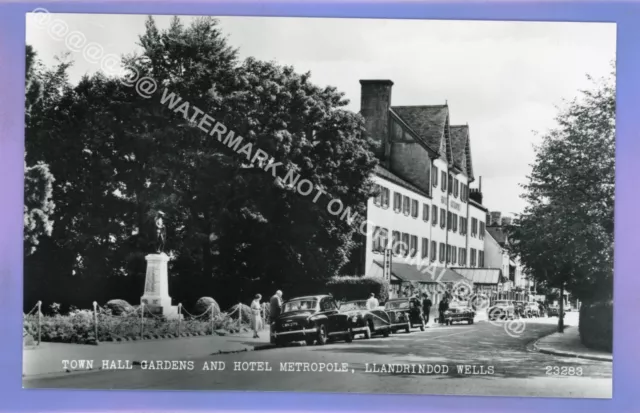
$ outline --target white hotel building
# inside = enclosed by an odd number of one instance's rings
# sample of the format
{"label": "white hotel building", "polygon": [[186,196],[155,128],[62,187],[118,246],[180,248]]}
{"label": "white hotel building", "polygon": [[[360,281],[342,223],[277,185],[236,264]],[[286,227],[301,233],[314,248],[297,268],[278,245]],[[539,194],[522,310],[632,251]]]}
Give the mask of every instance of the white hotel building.
{"label": "white hotel building", "polygon": [[[369,275],[381,274],[385,247],[392,250],[392,281],[429,281],[420,277],[418,266],[406,264],[420,258],[438,267],[484,267],[484,240],[487,210],[481,205],[482,196],[479,190],[470,190],[469,185],[475,180],[470,145],[469,127],[465,125],[450,125],[448,105],[426,106],[391,106],[392,81],[388,80],[361,80],[361,113],[365,119],[367,132],[372,139],[380,143],[377,155],[380,161],[373,178],[381,193],[367,202],[367,222],[375,227],[358,257],[360,272]],[[463,277],[451,271],[447,271],[444,281],[454,282]],[[403,241],[394,247],[394,242]]]}

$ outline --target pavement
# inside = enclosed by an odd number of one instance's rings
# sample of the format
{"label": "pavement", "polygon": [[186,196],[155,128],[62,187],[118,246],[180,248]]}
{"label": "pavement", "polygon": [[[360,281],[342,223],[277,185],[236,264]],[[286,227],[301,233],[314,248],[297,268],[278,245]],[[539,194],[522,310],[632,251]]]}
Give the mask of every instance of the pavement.
{"label": "pavement", "polygon": [[535,343],[535,349],[540,352],[555,355],[569,357],[573,357],[592,360],[607,361],[612,362],[613,358],[611,353],[603,351],[591,349],[586,347],[581,343],[578,328],[572,326],[565,329],[562,334],[557,332],[542,338]]}
{"label": "pavement", "polygon": [[[50,343],[46,342],[23,349],[23,376],[31,376],[52,375],[73,371],[84,370],[99,370],[104,360],[128,360],[132,363],[143,359],[172,360],[187,359],[215,354],[248,351],[270,347],[268,329],[260,332],[260,339],[253,339],[253,332],[246,332],[224,336],[202,336],[167,339],[119,342],[103,342],[98,345],[88,345],[64,343]],[[64,360],[82,360],[83,364],[77,363],[65,365]]]}
{"label": "pavement", "polygon": [[527,319],[520,334],[507,334],[506,324],[479,322],[472,325],[430,326],[424,332],[414,329],[410,334],[398,333],[386,338],[357,338],[351,343],[338,342],[321,346],[295,345],[263,351],[244,351],[236,353],[194,356],[182,366],[156,363],[160,360],[175,360],[179,358],[159,358],[149,353],[141,365],[112,370],[101,370],[89,373],[72,373],[47,376],[32,376],[23,378],[23,388],[197,390],[280,391],[466,395],[603,398],[612,398],[612,362],[547,354],[535,350],[534,343],[555,332],[557,318]]}

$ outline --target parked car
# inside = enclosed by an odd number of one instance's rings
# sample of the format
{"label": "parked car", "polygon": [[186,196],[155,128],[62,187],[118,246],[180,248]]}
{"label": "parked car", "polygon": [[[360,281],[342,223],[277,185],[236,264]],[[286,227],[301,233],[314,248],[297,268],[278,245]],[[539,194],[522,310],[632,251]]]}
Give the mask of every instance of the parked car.
{"label": "parked car", "polygon": [[283,304],[281,313],[273,325],[275,345],[282,346],[290,342],[305,341],[309,346],[315,342],[319,345],[323,345],[330,340],[342,339],[348,342],[352,342],[351,323],[348,315],[340,312],[337,303],[331,295],[317,295],[295,298],[287,301]]}
{"label": "parked car", "polygon": [[389,315],[392,333],[403,330],[408,334],[412,328],[419,327],[422,332],[425,328],[425,322],[422,313],[420,300],[417,298],[397,298],[388,300],[385,305],[385,312]]}
{"label": "parked car", "polygon": [[526,304],[524,301],[514,301],[513,303],[516,316],[518,317],[525,318],[527,317],[527,313]]}
{"label": "parked car", "polygon": [[366,300],[356,300],[342,303],[339,308],[340,312],[347,315],[350,321],[352,337],[362,334],[367,339],[374,335],[381,335],[387,338],[391,331],[390,317],[383,308],[378,307],[372,310],[368,310],[366,304]]}
{"label": "parked car", "polygon": [[527,317],[531,318],[536,317],[540,317],[540,312],[538,303],[532,302],[527,303],[525,310],[526,316]]}
{"label": "parked car", "polygon": [[488,308],[487,312],[489,320],[493,321],[498,320],[502,320],[515,319],[515,310],[514,306],[512,302],[507,300],[499,300],[494,303],[494,305]]}
{"label": "parked car", "polygon": [[[559,310],[560,312],[559,306],[549,306],[547,309],[547,313],[548,317],[559,317]],[[565,310],[564,315],[566,315],[566,311]]]}
{"label": "parked car", "polygon": [[452,301],[449,305],[449,309],[445,311],[444,316],[444,325],[450,325],[455,322],[461,322],[465,321],[469,324],[474,324],[475,312],[471,307],[467,301]]}

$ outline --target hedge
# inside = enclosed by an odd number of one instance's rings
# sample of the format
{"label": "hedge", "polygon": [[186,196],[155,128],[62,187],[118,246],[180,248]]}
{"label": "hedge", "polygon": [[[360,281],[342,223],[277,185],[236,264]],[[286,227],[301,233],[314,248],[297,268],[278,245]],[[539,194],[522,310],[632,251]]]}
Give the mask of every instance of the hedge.
{"label": "hedge", "polygon": [[589,348],[611,352],[613,347],[612,343],[613,339],[613,300],[588,303],[582,303],[579,315],[579,332],[582,343]]}
{"label": "hedge", "polygon": [[371,293],[374,293],[379,302],[383,303],[387,301],[389,297],[390,286],[388,281],[380,277],[360,276],[336,276],[331,278],[327,284],[328,291],[338,300],[356,300],[367,299]]}

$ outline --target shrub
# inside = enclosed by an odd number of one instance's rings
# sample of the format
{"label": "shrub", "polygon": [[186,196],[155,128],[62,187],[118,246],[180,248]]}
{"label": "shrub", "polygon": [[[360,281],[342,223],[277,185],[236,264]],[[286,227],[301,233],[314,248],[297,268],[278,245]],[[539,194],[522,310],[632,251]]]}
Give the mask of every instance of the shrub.
{"label": "shrub", "polygon": [[129,313],[133,311],[134,307],[124,300],[118,299],[114,299],[109,301],[105,304],[105,308],[111,311],[112,314],[117,316]]}
{"label": "shrub", "polygon": [[580,309],[579,320],[579,332],[582,343],[586,346],[595,349],[612,352],[613,330],[613,300],[608,300],[589,303],[583,303]]}
{"label": "shrub", "polygon": [[247,304],[240,303],[231,307],[228,313],[233,321],[235,321],[236,329],[239,317],[242,324],[251,324],[251,320],[252,312],[251,308]]}
{"label": "shrub", "polygon": [[203,297],[198,299],[193,309],[194,313],[194,316],[198,316],[208,311],[210,313],[205,317],[210,319],[211,313],[211,307],[213,304],[213,315],[217,316],[221,313],[220,308],[217,302],[213,298],[209,297]]}
{"label": "shrub", "polygon": [[388,301],[390,285],[388,281],[380,277],[361,276],[337,276],[331,278],[327,284],[330,293],[338,300],[351,300],[364,299],[368,298],[371,293],[374,293],[377,299],[382,303]]}

